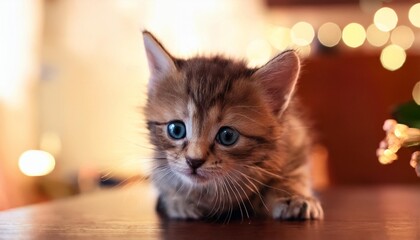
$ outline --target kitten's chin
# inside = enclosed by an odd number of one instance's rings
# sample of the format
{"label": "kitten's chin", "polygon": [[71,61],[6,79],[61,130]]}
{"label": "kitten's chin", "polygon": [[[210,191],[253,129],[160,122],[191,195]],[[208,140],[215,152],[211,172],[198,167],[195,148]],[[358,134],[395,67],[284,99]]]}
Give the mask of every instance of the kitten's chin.
{"label": "kitten's chin", "polygon": [[181,174],[182,179],[188,182],[195,184],[204,184],[210,180],[210,177],[198,169],[197,171],[193,171],[189,169],[188,170],[180,172],[178,172],[180,176]]}

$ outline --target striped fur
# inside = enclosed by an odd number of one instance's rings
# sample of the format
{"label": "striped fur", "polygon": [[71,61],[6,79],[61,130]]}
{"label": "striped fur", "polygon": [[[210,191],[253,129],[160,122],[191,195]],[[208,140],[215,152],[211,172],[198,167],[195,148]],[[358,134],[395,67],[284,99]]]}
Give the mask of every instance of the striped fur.
{"label": "striped fur", "polygon": [[[219,56],[211,57],[196,57],[184,60],[172,57],[150,33],[144,32],[145,43],[151,74],[147,103],[145,110],[150,139],[155,148],[155,160],[151,178],[160,195],[158,209],[170,218],[183,219],[229,219],[235,215],[244,218],[254,216],[271,216],[277,219],[316,219],[324,217],[320,203],[313,197],[310,185],[307,160],[311,141],[302,117],[298,102],[292,95],[296,79],[275,79],[286,76],[297,78],[299,68],[295,53],[289,51],[281,54],[259,69],[248,69],[243,61],[236,61]],[[228,126],[237,130],[240,134],[238,141],[232,146],[224,146],[216,141],[216,136],[221,126]],[[187,133],[185,138],[176,141],[167,135],[167,124],[174,120],[179,120],[185,123]],[[186,162],[186,158],[203,159],[205,164],[193,171]],[[269,81],[285,81],[283,83]]]}

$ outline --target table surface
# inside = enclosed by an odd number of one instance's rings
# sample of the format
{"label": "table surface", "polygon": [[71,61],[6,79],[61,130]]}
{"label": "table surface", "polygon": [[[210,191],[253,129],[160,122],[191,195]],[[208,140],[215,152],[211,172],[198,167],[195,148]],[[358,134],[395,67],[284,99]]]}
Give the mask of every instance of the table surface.
{"label": "table surface", "polygon": [[0,212],[0,239],[143,239],[201,239],[334,239],[420,239],[420,186],[367,187],[363,188],[335,188],[326,190],[320,193],[326,216],[323,221],[300,221],[282,222],[269,219],[235,220],[226,224],[195,221],[183,221],[165,220],[158,217],[154,210],[155,193],[148,183],[124,188],[103,190],[88,194],[56,201]]}

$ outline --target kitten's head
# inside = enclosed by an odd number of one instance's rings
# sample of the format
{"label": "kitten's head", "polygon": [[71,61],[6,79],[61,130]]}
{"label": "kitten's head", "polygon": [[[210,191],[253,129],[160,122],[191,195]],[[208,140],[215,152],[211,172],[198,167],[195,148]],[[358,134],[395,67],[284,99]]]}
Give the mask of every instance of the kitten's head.
{"label": "kitten's head", "polygon": [[274,160],[281,163],[281,145],[282,127],[281,118],[288,105],[296,83],[300,68],[298,56],[292,51],[283,52],[258,69],[247,68],[244,62],[218,57],[196,57],[185,60],[175,58],[148,32],[144,32],[143,36],[151,75],[148,86],[148,99],[145,111],[151,141],[157,152],[155,163],[162,175],[175,175],[187,183],[203,184],[223,178],[231,178],[231,181],[237,181],[251,175],[255,169],[263,166]]}

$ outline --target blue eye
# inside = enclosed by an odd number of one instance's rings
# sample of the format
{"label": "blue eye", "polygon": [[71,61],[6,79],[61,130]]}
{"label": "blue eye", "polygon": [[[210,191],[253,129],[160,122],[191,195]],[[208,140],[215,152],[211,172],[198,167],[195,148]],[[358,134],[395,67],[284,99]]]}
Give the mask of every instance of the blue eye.
{"label": "blue eye", "polygon": [[237,142],[238,138],[239,138],[239,134],[235,129],[228,127],[221,127],[216,137],[217,142],[222,145],[226,146],[230,146]]}
{"label": "blue eye", "polygon": [[186,137],[186,129],[185,125],[182,121],[176,120],[177,121],[172,121],[168,123],[167,127],[167,131],[170,137],[176,140],[178,140]]}

